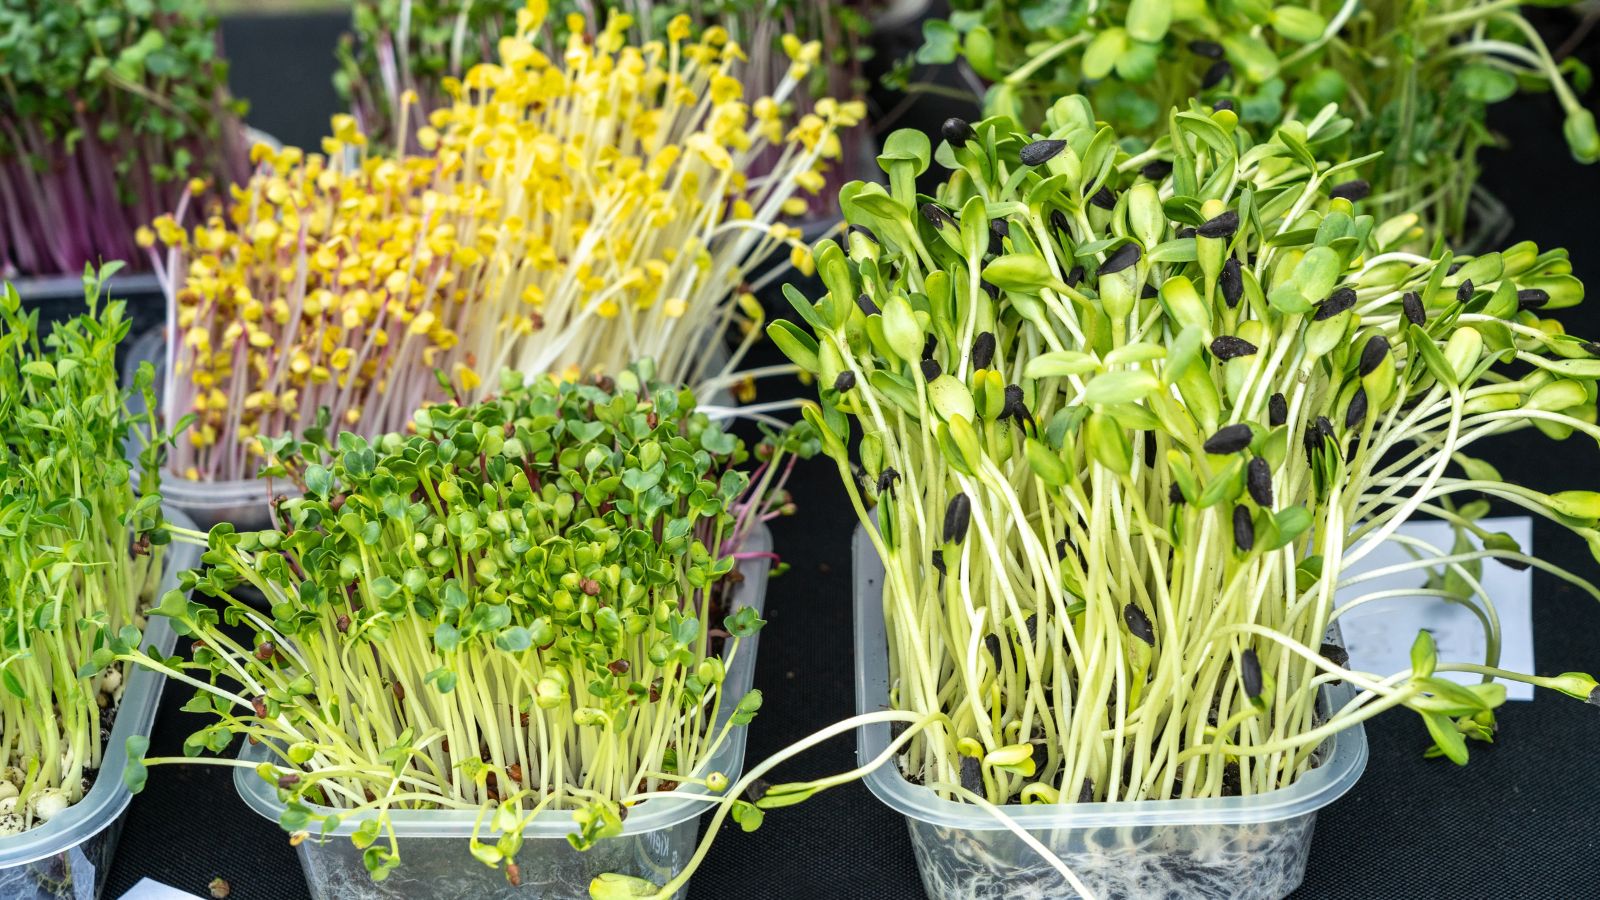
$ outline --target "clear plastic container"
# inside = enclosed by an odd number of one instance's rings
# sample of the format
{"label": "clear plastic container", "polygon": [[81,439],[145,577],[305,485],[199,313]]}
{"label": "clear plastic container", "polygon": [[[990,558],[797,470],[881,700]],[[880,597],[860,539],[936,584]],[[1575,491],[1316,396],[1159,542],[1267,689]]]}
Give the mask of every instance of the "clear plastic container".
{"label": "clear plastic container", "polygon": [[[1138,801],[1073,805],[1008,805],[1001,809],[1054,853],[1101,899],[1179,897],[1195,900],[1275,900],[1292,892],[1303,879],[1317,810],[1349,791],[1364,770],[1368,753],[1364,730],[1358,725],[1326,741],[1319,765],[1288,787],[1256,796],[1189,800]],[[998,900],[1078,897],[1058,872],[1001,823],[973,805],[940,798],[933,790],[906,781],[897,764],[886,764],[866,777],[867,786],[879,799],[906,817],[924,887],[931,900]],[[888,708],[887,642],[882,614],[882,563],[864,532],[858,528],[853,544],[858,711],[864,713]],[[858,729],[858,757],[864,762],[880,754],[891,740],[887,723]],[[1340,705],[1351,697],[1351,688],[1343,685],[1324,690],[1324,703]]]}
{"label": "clear plastic container", "polygon": [[[297,851],[313,900],[493,900],[497,898],[588,899],[591,879],[612,871],[663,883],[679,874],[695,850],[701,813],[710,807],[704,801],[652,799],[629,809],[621,836],[605,839],[586,852],[575,851],[565,837],[577,830],[571,811],[544,811],[523,831],[524,845],[516,859],[521,875],[521,887],[510,887],[503,872],[482,864],[469,854],[468,843],[478,811],[405,810],[390,813],[402,861],[383,882],[372,882],[362,862],[362,853],[348,840],[364,817],[347,818],[324,839],[318,830],[298,845]],[[751,687],[759,635],[746,640],[727,673],[719,727]],[[274,787],[261,779],[252,768],[235,768],[235,786],[248,807],[276,822],[285,809]],[[729,611],[748,606],[762,613],[770,562],[764,557],[741,562],[744,580],[737,588]],[[747,729],[737,726],[699,774],[719,770],[735,783],[743,771]],[[751,530],[741,552],[770,553],[771,535],[763,525]],[[265,746],[245,744],[239,758],[254,763],[268,759]],[[705,789],[687,784],[674,793],[703,794]],[[479,839],[492,843],[496,836],[486,828]]]}
{"label": "clear plastic container", "polygon": [[[26,310],[39,312],[40,337],[47,336],[56,322],[87,312],[82,275],[64,275],[60,276],[18,278],[11,280]],[[122,272],[113,276],[102,292],[102,297],[126,301],[125,313],[131,321],[131,334],[138,334],[159,324],[165,318],[165,299],[156,276],[150,273]]]}
{"label": "clear plastic container", "polygon": [[[42,825],[17,835],[0,838],[0,896],[10,900],[96,900],[103,891],[131,794],[123,782],[127,737],[138,735],[150,736],[165,676],[139,666],[130,671],[102,758],[102,763],[87,794],[77,803]],[[174,542],[167,547],[163,573],[155,598],[177,586],[177,573],[199,564],[200,548]],[[164,654],[171,654],[176,637],[165,618],[151,617],[146,628],[144,644],[159,647]],[[182,513],[169,507],[166,511],[167,520],[186,528],[192,525]]]}

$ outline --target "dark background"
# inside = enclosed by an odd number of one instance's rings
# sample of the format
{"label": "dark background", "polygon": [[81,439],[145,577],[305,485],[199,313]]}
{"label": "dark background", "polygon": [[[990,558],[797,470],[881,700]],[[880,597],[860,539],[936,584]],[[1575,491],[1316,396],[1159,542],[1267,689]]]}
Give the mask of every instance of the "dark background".
{"label": "dark background", "polygon": [[[1355,790],[1321,812],[1301,898],[1600,898],[1600,849],[1595,812],[1600,788],[1593,776],[1600,711],[1564,697],[1542,694],[1532,703],[1507,703],[1498,745],[1475,744],[1466,769],[1420,755],[1429,742],[1419,719],[1401,711],[1367,724],[1372,759]],[[766,704],[751,727],[747,763],[757,761],[815,730],[854,713],[848,542],[855,520],[829,460],[802,463],[790,485],[801,507],[797,515],[773,523],[774,544],[793,570],[772,582],[756,677]],[[919,898],[923,895],[904,821],[855,783],[768,815],[765,826],[749,835],[728,824],[693,883],[693,896],[757,898]],[[234,792],[229,768],[157,766],[129,814],[107,895],[115,898],[145,875],[202,896],[213,877],[227,878],[236,899],[307,897],[303,875],[281,829],[247,809]],[[1573,164],[1560,135],[1559,107],[1547,97],[1532,96],[1496,106],[1491,123],[1515,148],[1485,152],[1484,184],[1505,202],[1515,219],[1510,239],[1569,248],[1577,276],[1600,285],[1595,199],[1600,196],[1600,168]],[[223,27],[236,93],[252,101],[251,123],[289,143],[314,146],[338,104],[329,82],[341,14],[229,18]],[[1600,670],[1600,607],[1576,589],[1537,571],[1534,576],[1536,657],[1539,674]],[[1531,431],[1483,450],[1508,478],[1542,490],[1596,486],[1600,453],[1580,436],[1556,445]],[[842,771],[855,764],[853,735],[814,750],[775,773],[779,780],[799,780]],[[1598,568],[1581,541],[1540,520],[1535,527],[1536,553],[1590,577]],[[168,689],[152,743],[151,755],[175,754],[201,720],[177,709],[189,692]],[[899,125],[928,129],[960,110],[948,100],[926,98]],[[1600,336],[1600,316],[1591,305],[1560,314],[1569,332]],[[797,383],[763,384],[763,400],[805,391]],[[1572,20],[1552,16],[1541,21],[1559,45]],[[774,291],[766,300],[777,315],[788,311]],[[778,361],[767,345],[753,364]],[[1578,51],[1596,65],[1593,42]]]}

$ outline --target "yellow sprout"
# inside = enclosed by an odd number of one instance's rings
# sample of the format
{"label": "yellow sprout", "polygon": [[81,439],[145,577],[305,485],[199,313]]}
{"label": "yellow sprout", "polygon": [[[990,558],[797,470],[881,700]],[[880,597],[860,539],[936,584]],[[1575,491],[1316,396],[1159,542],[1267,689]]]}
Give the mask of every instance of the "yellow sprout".
{"label": "yellow sprout", "polygon": [[[567,23],[573,38],[562,47],[543,32],[548,6],[539,1],[518,13],[516,33],[499,40],[497,58],[444,83],[449,105],[432,111],[416,135],[417,155],[394,155],[372,145],[352,115],[334,116],[323,154],[255,147],[256,175],[197,213],[189,228],[169,216],[153,221],[140,238],[175,252],[173,364],[181,411],[203,412],[211,432],[196,431],[171,454],[172,469],[210,479],[249,477],[262,462],[260,455],[235,451],[263,437],[301,431],[327,406],[336,424],[370,435],[404,429],[419,404],[444,397],[433,371],[440,368],[463,399],[475,399],[498,381],[500,368],[568,375],[619,370],[635,359],[651,357],[662,380],[693,383],[707,373],[710,346],[731,326],[759,320],[759,306],[743,287],[753,266],[791,246],[789,262],[809,274],[810,255],[779,217],[804,215],[809,204],[795,193],[820,191],[822,158],[839,146],[833,131],[858,113],[847,103],[821,103],[798,120],[779,99],[805,91],[793,70],[770,96],[746,97],[744,53],[722,28],[708,28],[696,41],[687,16],[669,22],[665,41],[629,46],[627,17],[615,17],[592,42],[582,18]],[[788,38],[782,43],[797,66],[817,61],[817,47]]]}

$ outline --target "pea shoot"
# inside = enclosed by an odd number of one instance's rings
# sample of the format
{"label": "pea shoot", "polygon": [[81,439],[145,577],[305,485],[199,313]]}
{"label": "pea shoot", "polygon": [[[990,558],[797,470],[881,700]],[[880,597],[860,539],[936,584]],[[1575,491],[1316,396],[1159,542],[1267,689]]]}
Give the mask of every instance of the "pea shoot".
{"label": "pea shoot", "polygon": [[[124,406],[130,390],[151,399],[154,373],[147,364],[129,391],[121,387],[114,353],[131,324],[122,301],[101,303],[103,281],[118,269],[112,264],[84,276],[88,313],[54,325],[48,337],[40,338],[37,312],[23,312],[18,294],[8,285],[0,296],[0,584],[5,657],[0,660],[0,836],[14,835],[52,819],[83,798],[101,765],[106,731],[121,699],[126,667],[111,662],[116,652],[136,648],[161,570],[162,548],[172,538],[161,516],[158,453],[151,417],[130,415]],[[138,462],[144,472],[135,490],[124,446],[137,436],[148,448]]]}
{"label": "pea shoot", "polygon": [[[480,810],[471,854],[517,883],[522,830],[543,810],[574,810],[580,827],[569,839],[580,850],[619,832],[627,808],[691,783],[721,792],[728,778],[704,766],[734,728],[750,721],[762,701],[752,690],[719,726],[724,672],[763,623],[750,607],[727,608],[745,535],[761,521],[789,511],[782,485],[795,457],[816,450],[807,425],[767,437],[749,475],[746,445],[695,409],[693,392],[657,383],[646,362],[610,377],[577,383],[505,374],[497,398],[474,405],[437,404],[415,413],[413,431],[367,440],[350,433],[270,441],[271,475],[294,480],[304,494],[277,506],[277,529],[242,534],[221,523],[209,533],[205,570],[186,573],[155,610],[190,640],[191,659],[161,659],[129,646],[115,655],[199,688],[187,709],[213,717],[185,743],[186,753],[221,752],[240,734],[264,744],[273,760],[255,767],[288,806],[280,823],[299,840],[337,818],[367,815],[353,839],[375,880],[399,865],[402,851],[387,816],[398,809]],[[259,612],[230,593],[246,584],[268,597],[270,612]],[[219,600],[221,608],[186,598],[189,588]],[[147,758],[149,765],[191,760]]]}

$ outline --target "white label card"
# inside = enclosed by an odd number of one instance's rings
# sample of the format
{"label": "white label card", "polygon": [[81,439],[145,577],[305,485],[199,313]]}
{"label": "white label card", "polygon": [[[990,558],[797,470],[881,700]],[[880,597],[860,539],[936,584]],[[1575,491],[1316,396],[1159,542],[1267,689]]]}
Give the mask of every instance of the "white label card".
{"label": "white label card", "polygon": [[119,899],[122,900],[201,900],[198,896],[170,887],[147,878],[143,878]]}
{"label": "white label card", "polygon": [[[1419,630],[1426,629],[1433,634],[1440,662],[1484,663],[1486,642],[1481,618],[1467,606],[1445,598],[1413,595],[1374,600],[1356,607],[1339,617],[1352,668],[1384,676],[1410,667],[1410,648]],[[1531,608],[1532,569],[1518,571],[1496,560],[1483,561],[1481,583],[1498,613],[1502,637],[1499,667],[1515,671],[1534,672]],[[1344,588],[1336,597],[1341,606],[1374,591],[1423,587],[1429,572],[1418,569],[1389,575]],[[1410,561],[1415,557],[1399,542],[1388,541],[1343,573],[1343,579]],[[1447,555],[1456,540],[1453,527],[1438,520],[1419,520],[1401,526],[1399,533],[1427,543]],[[1477,523],[1490,533],[1505,532],[1515,539],[1524,553],[1532,553],[1532,521],[1527,517],[1482,519]],[[1508,700],[1532,700],[1533,687],[1522,682],[1506,682]],[[1468,673],[1440,673],[1444,677],[1465,684],[1480,681],[1482,676]]]}

